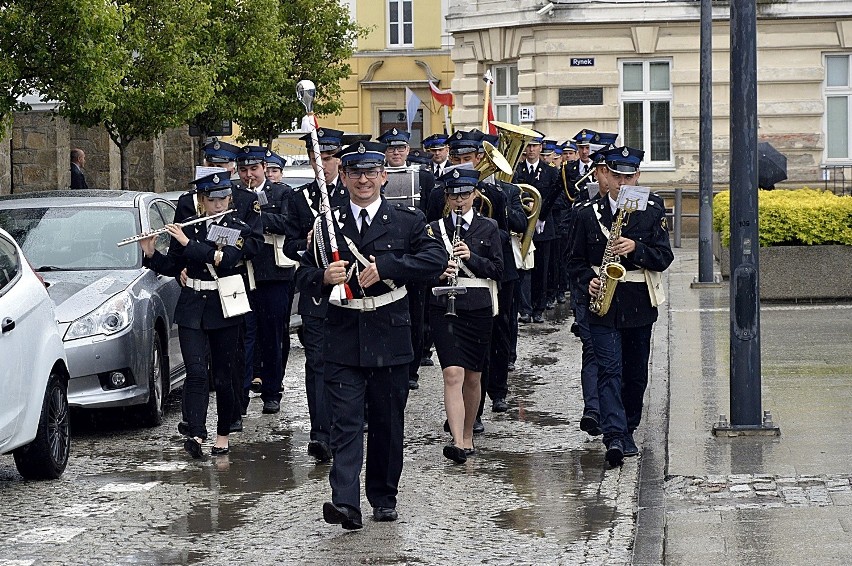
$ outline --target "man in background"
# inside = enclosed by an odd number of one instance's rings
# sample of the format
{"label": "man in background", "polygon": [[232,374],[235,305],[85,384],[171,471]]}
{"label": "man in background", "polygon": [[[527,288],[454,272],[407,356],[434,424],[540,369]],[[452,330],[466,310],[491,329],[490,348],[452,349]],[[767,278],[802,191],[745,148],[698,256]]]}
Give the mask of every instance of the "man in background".
{"label": "man in background", "polygon": [[73,148],[70,153],[71,183],[71,188],[72,190],[89,188],[87,184],[83,170],[85,163],[85,155],[84,151],[78,148]]}

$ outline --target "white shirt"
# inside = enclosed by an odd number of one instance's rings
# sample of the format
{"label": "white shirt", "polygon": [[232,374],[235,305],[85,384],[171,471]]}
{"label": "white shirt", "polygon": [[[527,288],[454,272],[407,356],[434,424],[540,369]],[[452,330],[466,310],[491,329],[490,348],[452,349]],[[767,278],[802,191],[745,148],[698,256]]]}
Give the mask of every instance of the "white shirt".
{"label": "white shirt", "polygon": [[356,222],[356,226],[360,233],[361,227],[361,212],[362,208],[367,211],[367,218],[368,226],[371,224],[381,205],[381,197],[365,208],[361,207],[350,201],[350,208],[354,216]]}
{"label": "white shirt", "polygon": [[[469,228],[471,224],[474,214],[473,207],[460,217],[465,221],[464,228]],[[453,226],[456,226],[458,222],[458,218],[455,212],[451,210],[451,215],[453,223]]]}
{"label": "white shirt", "polygon": [[526,163],[527,171],[533,170],[537,169],[539,164],[539,160],[538,160],[533,163],[527,162]]}
{"label": "white shirt", "polygon": [[586,174],[591,168],[592,167],[592,163],[590,160],[588,163],[584,162],[581,159],[580,164],[580,172],[581,176]]}
{"label": "white shirt", "polygon": [[618,207],[617,205],[618,205],[617,201],[613,200],[611,196],[607,196],[611,211],[614,217]]}

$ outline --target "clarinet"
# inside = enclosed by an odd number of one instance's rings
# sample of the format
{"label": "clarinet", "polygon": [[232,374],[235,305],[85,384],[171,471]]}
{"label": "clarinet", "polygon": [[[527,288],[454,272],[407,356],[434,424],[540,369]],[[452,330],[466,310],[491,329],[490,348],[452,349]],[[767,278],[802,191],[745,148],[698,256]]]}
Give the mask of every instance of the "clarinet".
{"label": "clarinet", "polygon": [[[455,306],[455,302],[458,292],[452,288],[458,287],[458,275],[457,277],[458,269],[456,273],[448,277],[448,282],[451,289],[447,294],[447,308],[445,316],[450,317],[457,317]],[[458,220],[462,217],[462,208],[458,207],[455,211],[456,217],[456,223],[454,235],[452,242],[452,248],[454,249],[461,239],[461,227],[462,223]],[[450,257],[454,261],[458,262],[458,258],[455,254]]]}

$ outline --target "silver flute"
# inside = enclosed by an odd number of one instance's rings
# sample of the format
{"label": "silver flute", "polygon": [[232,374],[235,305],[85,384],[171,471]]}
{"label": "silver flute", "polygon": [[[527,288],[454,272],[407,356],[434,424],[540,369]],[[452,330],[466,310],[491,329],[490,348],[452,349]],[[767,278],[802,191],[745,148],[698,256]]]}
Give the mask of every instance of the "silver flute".
{"label": "silver flute", "polygon": [[[164,227],[124,239],[118,242],[117,245],[119,247],[167,232],[167,227]],[[229,209],[218,213],[201,217],[181,223],[176,223],[176,225],[182,228],[188,226],[200,223],[209,220],[216,219],[234,211],[234,209]]]}

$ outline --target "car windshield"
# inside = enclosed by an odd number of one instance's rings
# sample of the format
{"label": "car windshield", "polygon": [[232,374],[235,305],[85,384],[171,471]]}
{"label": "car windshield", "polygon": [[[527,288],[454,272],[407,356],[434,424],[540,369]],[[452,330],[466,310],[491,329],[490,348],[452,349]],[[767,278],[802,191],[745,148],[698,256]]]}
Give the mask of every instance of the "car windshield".
{"label": "car windshield", "polygon": [[118,247],[117,242],[140,232],[134,208],[87,208],[45,207],[40,208],[12,209],[0,210],[0,225],[14,237],[29,261],[37,271],[120,269],[137,268],[140,264],[140,249],[138,243]]}

